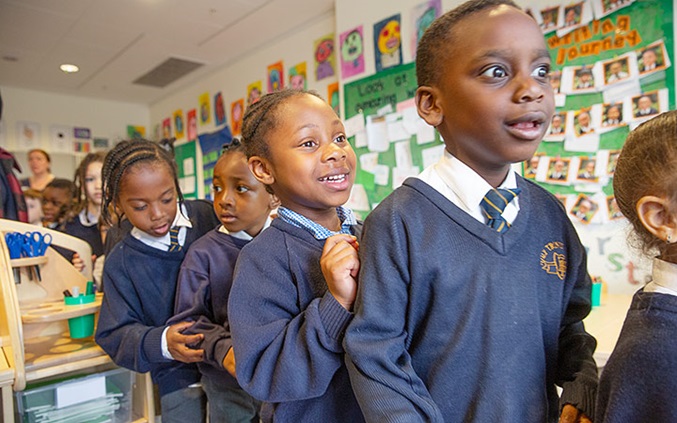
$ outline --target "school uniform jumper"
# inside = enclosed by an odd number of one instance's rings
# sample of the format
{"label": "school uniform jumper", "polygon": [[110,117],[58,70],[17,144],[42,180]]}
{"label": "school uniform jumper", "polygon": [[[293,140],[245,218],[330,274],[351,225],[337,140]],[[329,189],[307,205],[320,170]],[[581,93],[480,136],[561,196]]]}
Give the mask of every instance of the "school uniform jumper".
{"label": "school uniform jumper", "polygon": [[142,373],[149,371],[154,382],[158,384],[161,397],[199,381],[200,376],[196,366],[164,358],[162,353],[161,338],[168,319],[173,315],[176,283],[181,263],[190,244],[217,225],[218,220],[209,201],[184,201],[193,228],[188,228],[183,248],[179,251],[164,251],[147,245],[129,234],[107,254],[104,269],[104,294],[95,336],[95,340],[117,365]]}
{"label": "school uniform jumper", "polygon": [[[677,387],[677,305],[677,296],[658,292],[646,292],[642,287],[634,296],[616,345],[601,375],[596,410],[595,422],[604,423],[647,422],[677,422],[677,402],[674,397]],[[674,281],[677,273],[673,272],[671,276]]]}
{"label": "school uniform jumper", "polygon": [[[92,254],[99,258],[103,253],[103,244],[100,231],[97,222],[93,222],[88,224],[83,223],[82,219],[85,219],[86,210],[63,224],[60,231],[83,240],[89,244],[92,250]],[[68,261],[72,261],[74,252],[64,248],[59,251]]]}
{"label": "school uniform jumper", "polygon": [[[262,421],[296,422],[357,423],[364,421],[351,387],[345,363],[341,337],[353,314],[343,308],[329,292],[320,267],[320,259],[325,241],[316,239],[308,231],[278,218],[269,227],[243,248],[237,261],[228,309],[236,361],[237,376],[243,388],[253,396],[265,402],[262,409]],[[360,224],[352,227],[353,233],[359,237]]]}
{"label": "school uniform jumper", "polygon": [[[232,346],[232,342],[227,315],[227,303],[233,280],[233,272],[237,258],[241,250],[250,241],[234,237],[215,228],[194,243],[187,252],[180,271],[176,295],[175,316],[170,320],[170,324],[185,321],[195,321],[193,325],[182,333],[187,334],[203,334],[204,338],[196,348],[204,349],[204,358],[197,365],[202,375],[203,386],[208,395],[210,411],[214,407],[220,408],[217,418],[226,419],[225,413],[232,414],[231,419],[239,421],[242,416],[258,411],[259,404],[242,390],[236,379],[221,366],[228,351]],[[232,400],[228,405],[224,403]]]}
{"label": "school uniform jumper", "polygon": [[564,387],[562,402],[575,405],[589,416],[593,415],[597,373],[592,355],[597,341],[585,332],[582,320],[590,310],[590,280],[586,270],[585,251],[559,200],[530,181],[517,176],[520,210],[510,229],[502,234],[472,217],[420,179],[409,178],[367,216],[360,248],[361,267],[355,315],[345,334],[346,358],[354,390],[368,422],[557,422],[560,409],[555,383]]}

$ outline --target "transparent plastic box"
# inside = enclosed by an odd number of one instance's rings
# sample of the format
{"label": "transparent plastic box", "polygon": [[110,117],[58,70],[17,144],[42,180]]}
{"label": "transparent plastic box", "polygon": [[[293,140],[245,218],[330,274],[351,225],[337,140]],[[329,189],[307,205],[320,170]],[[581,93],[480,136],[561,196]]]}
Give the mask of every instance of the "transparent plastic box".
{"label": "transparent plastic box", "polygon": [[132,399],[133,373],[127,369],[119,368],[82,377],[57,382],[15,393],[18,412],[17,422],[34,423],[48,421],[52,423],[67,423],[98,422],[127,423],[132,421]]}

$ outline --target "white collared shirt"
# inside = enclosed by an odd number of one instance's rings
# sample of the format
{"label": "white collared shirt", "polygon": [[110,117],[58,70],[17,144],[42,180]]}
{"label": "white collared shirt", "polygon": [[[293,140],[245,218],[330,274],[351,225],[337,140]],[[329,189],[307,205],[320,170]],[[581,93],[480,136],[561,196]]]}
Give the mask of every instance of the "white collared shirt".
{"label": "white collared shirt", "polygon": [[[229,232],[228,230],[224,225],[220,225],[218,229],[219,232],[224,233],[236,238],[249,241],[254,238],[245,231]],[[269,227],[272,221],[272,219],[269,215],[261,230],[262,231]]]}
{"label": "white collared shirt", "polygon": [[653,259],[652,272],[652,281],[647,284],[644,288],[644,292],[655,292],[677,296],[677,264],[670,263],[657,258]]}
{"label": "white collared shirt", "polygon": [[[131,231],[131,235],[143,243],[151,247],[164,251],[168,251],[171,245],[170,235],[169,232],[161,237],[152,236],[145,232],[135,227]],[[178,211],[178,201],[177,204],[177,213],[171,227],[179,227],[178,242],[182,247],[185,243],[187,228],[192,228],[192,224],[186,216],[187,212],[185,205],[182,206],[180,214]]]}
{"label": "white collared shirt", "polygon": [[[472,169],[445,150],[443,155],[438,162],[425,169],[418,177],[420,179],[428,184],[450,201],[480,222],[486,223],[486,218],[480,205],[485,194],[493,187]],[[519,197],[517,197],[507,205],[502,215],[507,222],[512,224],[519,211]],[[513,189],[517,187],[515,173],[511,169],[499,188]]]}
{"label": "white collared shirt", "polygon": [[81,224],[86,227],[90,227],[98,224],[98,216],[96,216],[88,211],[89,210],[85,207],[79,214],[78,216]]}

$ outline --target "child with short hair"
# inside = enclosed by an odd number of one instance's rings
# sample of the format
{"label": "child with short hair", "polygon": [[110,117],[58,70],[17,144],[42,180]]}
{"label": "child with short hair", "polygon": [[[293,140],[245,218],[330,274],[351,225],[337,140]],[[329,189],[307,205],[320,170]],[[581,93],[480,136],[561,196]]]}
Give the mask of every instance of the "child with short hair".
{"label": "child with short hair", "polygon": [[651,282],[635,293],[617,343],[601,374],[596,410],[595,422],[665,422],[677,420],[677,403],[674,396],[677,391],[677,295],[677,173],[677,111],[669,111],[642,124],[630,133],[621,151],[614,175],[613,185],[618,207],[633,226],[636,244],[648,256],[654,256]]}
{"label": "child with short hair", "polygon": [[[415,99],[420,117],[438,130],[446,146],[442,159],[415,178],[409,178],[367,216],[360,251],[361,269],[354,317],[346,332],[344,344],[352,384],[367,421],[380,422],[484,422],[507,421],[544,422],[569,421],[587,421],[593,414],[598,372],[592,356],[597,341],[585,331],[582,321],[591,308],[591,282],[587,272],[585,251],[560,202],[551,193],[511,171],[511,165],[532,158],[554,113],[554,94],[549,82],[551,60],[538,24],[511,1],[472,0],[438,18],[424,34],[417,49],[416,70],[419,85]],[[564,388],[559,399],[555,384]]]}
{"label": "child with short hair", "polygon": [[42,210],[42,192],[34,189],[29,188],[25,190],[24,189],[23,193],[26,203],[27,212],[28,216],[28,223],[35,225],[42,226],[43,213]]}
{"label": "child with short hair", "polygon": [[55,229],[62,224],[69,210],[73,207],[76,188],[72,181],[62,178],[55,178],[48,183],[42,192],[42,200],[43,226],[51,229]]}
{"label": "child with short hair", "polygon": [[184,322],[169,326],[165,324],[173,314],[176,285],[180,266],[186,251],[192,242],[214,228],[218,222],[210,203],[204,200],[184,201],[180,191],[175,163],[158,144],[145,140],[121,141],[107,154],[102,170],[104,199],[101,210],[103,220],[110,224],[112,208],[118,223],[123,216],[134,226],[122,241],[115,245],[106,257],[103,279],[104,294],[95,337],[96,341],[111,357],[117,365],[139,372],[149,372],[159,389],[163,422],[204,421],[205,401],[201,387],[194,385],[199,381],[200,375],[195,364],[184,364],[202,360],[202,352],[185,346],[200,341],[203,335],[184,335],[180,333],[192,323]]}
{"label": "child with short hair", "polygon": [[277,201],[251,173],[243,147],[237,138],[225,146],[213,170],[213,189],[214,209],[221,222],[219,226],[196,241],[187,252],[180,270],[176,296],[175,315],[170,322],[190,321],[195,322],[184,334],[201,334],[205,337],[194,348],[203,350],[203,361],[197,364],[202,376],[202,385],[207,395],[210,423],[258,422],[260,403],[240,388],[234,373],[228,373],[229,367],[224,360],[232,358],[232,342],[227,315],[227,303],[232,283],[233,269],[241,249],[270,225],[270,213],[277,205]]}
{"label": "child with short hair", "polygon": [[351,388],[344,360],[342,334],[351,317],[358,269],[357,240],[361,226],[345,203],[349,197],[356,170],[356,156],[347,140],[342,122],[331,107],[315,93],[299,90],[285,90],[265,95],[249,108],[243,120],[242,135],[252,174],[279,198],[281,205],[271,226],[244,247],[238,258],[228,305],[228,317],[232,334],[237,376],[241,386],[253,396],[263,401],[262,420],[288,422],[362,422],[363,418]]}

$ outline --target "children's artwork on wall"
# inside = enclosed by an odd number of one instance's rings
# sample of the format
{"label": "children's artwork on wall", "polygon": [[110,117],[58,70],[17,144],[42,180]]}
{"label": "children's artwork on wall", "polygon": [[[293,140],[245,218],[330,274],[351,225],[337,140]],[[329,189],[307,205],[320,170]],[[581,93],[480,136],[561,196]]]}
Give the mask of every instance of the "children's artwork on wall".
{"label": "children's artwork on wall", "polygon": [[400,14],[396,14],[375,24],[373,32],[374,40],[374,48],[376,72],[380,72],[386,69],[402,64],[401,34],[400,27]]}
{"label": "children's artwork on wall", "polygon": [[107,138],[102,138],[95,137],[92,141],[93,151],[104,151],[109,149],[110,147],[109,139]]}
{"label": "children's artwork on wall", "polygon": [[247,90],[247,106],[251,105],[255,103],[259,100],[262,95],[262,81],[259,80],[248,85]]}
{"label": "children's artwork on wall", "polygon": [[55,125],[50,125],[50,153],[73,153],[73,127],[64,125]]}
{"label": "children's artwork on wall", "polygon": [[217,127],[224,124],[226,120],[224,102],[223,97],[221,91],[214,95],[214,107],[215,123]]}
{"label": "children's artwork on wall", "polygon": [[244,111],[244,99],[242,98],[232,103],[231,104],[231,112],[232,134],[233,136],[237,136],[241,134],[241,130],[242,126]]}
{"label": "children's artwork on wall", "polygon": [[334,34],[329,34],[314,41],[314,52],[316,75],[316,82],[335,75],[335,67]]}
{"label": "children's artwork on wall", "polygon": [[303,90],[307,89],[307,73],[306,69],[307,67],[306,62],[302,62],[294,66],[289,69],[289,85],[292,89]]}
{"label": "children's artwork on wall", "polygon": [[363,73],[365,69],[364,54],[364,47],[363,26],[361,25],[343,33],[339,36],[340,46],[341,74],[343,78],[348,78]]}
{"label": "children's artwork on wall", "polygon": [[73,134],[74,138],[79,139],[90,139],[91,137],[91,131],[89,128],[79,127],[74,127],[73,130]]}
{"label": "children's artwork on wall", "polygon": [[172,134],[171,133],[171,118],[164,118],[162,122],[162,139],[167,139],[171,138]]}
{"label": "children's artwork on wall", "polygon": [[327,88],[328,90],[327,101],[331,106],[340,118],[340,108],[339,91],[339,87],[338,82],[334,82],[336,83],[329,84]]}
{"label": "children's artwork on wall", "polygon": [[144,126],[132,125],[128,125],[127,128],[127,134],[128,138],[132,139],[139,138],[145,138],[146,134],[146,131]]}
{"label": "children's artwork on wall", "polygon": [[196,109],[190,109],[186,114],[187,126],[186,124],[187,140],[189,141],[193,140],[197,138],[197,113]]}
{"label": "children's artwork on wall", "polygon": [[412,26],[413,30],[411,34],[411,52],[412,58],[416,58],[416,49],[419,41],[425,31],[432,23],[435,19],[441,15],[442,7],[441,0],[428,0],[417,5],[412,9],[411,18]]}
{"label": "children's artwork on wall", "polygon": [[273,64],[269,65],[267,69],[268,81],[268,92],[270,93],[280,91],[284,88],[283,62],[280,61]]}
{"label": "children's artwork on wall", "polygon": [[219,157],[223,145],[231,143],[233,137],[227,125],[220,129],[211,133],[203,133],[198,136],[199,143],[202,154],[202,171],[204,184],[203,187],[206,199],[213,200],[211,192],[213,176],[213,169]]}
{"label": "children's artwork on wall", "polygon": [[79,140],[73,142],[73,151],[77,153],[89,153],[91,150],[91,145],[89,141],[85,141]]}
{"label": "children's artwork on wall", "polygon": [[560,5],[556,5],[539,10],[539,12],[534,15],[537,21],[541,27],[543,32],[546,33],[556,30],[557,28],[560,17],[561,7]]}
{"label": "children's artwork on wall", "polygon": [[185,129],[184,126],[183,113],[182,109],[178,109],[174,111],[173,116],[174,125],[175,131],[175,137],[178,139],[183,138]]}
{"label": "children's artwork on wall", "polygon": [[200,120],[201,125],[209,124],[211,121],[210,94],[207,91],[199,96]]}
{"label": "children's artwork on wall", "polygon": [[40,127],[39,123],[35,122],[21,121],[17,121],[17,130],[18,145],[28,150],[37,146],[38,140],[40,136]]}
{"label": "children's artwork on wall", "polygon": [[578,197],[571,210],[570,209],[570,214],[579,221],[584,224],[589,224],[593,219],[599,209],[599,204],[586,194],[580,193]]}
{"label": "children's artwork on wall", "polygon": [[559,19],[563,19],[559,29],[557,31],[557,36],[563,36],[575,29],[589,24],[593,19],[593,11],[590,4],[587,0],[578,2],[566,4],[563,9]]}
{"label": "children's artwork on wall", "polygon": [[636,0],[591,0],[592,6],[595,16],[599,19],[603,17],[619,10],[624,7],[628,6]]}

